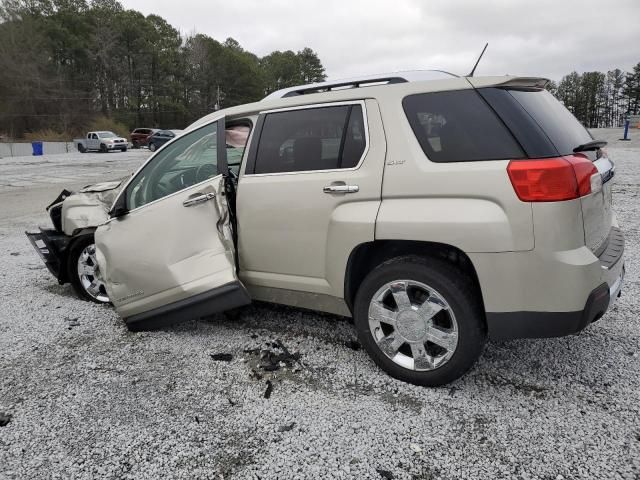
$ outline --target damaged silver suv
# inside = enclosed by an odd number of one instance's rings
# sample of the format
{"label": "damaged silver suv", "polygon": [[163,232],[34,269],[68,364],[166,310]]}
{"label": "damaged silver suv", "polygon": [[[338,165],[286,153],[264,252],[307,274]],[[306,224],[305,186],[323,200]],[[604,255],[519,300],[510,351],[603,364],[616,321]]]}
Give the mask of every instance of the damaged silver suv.
{"label": "damaged silver suv", "polygon": [[[624,241],[611,206],[611,181],[615,170],[603,147],[545,88],[545,79],[512,77],[459,77],[441,72],[413,72],[310,85],[275,92],[261,102],[225,109],[203,118],[158,151],[122,186],[72,195],[50,208],[56,229],[28,234],[60,282],[71,281],[84,296],[111,301],[131,330],[149,329],[242,306],[255,299],[353,316],[360,340],[376,364],[394,377],[420,385],[439,385],[452,381],[469,369],[480,355],[487,336],[499,339],[558,336],[575,333],[601,317],[620,293],[624,271]],[[109,204],[102,214],[78,215],[86,202],[94,206]],[[110,191],[114,199],[94,200]]]}

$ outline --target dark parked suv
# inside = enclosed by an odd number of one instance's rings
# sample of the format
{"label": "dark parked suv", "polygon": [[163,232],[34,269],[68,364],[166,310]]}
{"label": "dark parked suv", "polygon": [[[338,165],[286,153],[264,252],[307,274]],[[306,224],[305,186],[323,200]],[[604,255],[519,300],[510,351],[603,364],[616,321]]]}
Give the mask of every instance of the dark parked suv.
{"label": "dark parked suv", "polygon": [[148,147],[152,152],[156,150],[166,143],[174,138],[182,132],[182,130],[160,130],[155,132],[149,137],[148,142]]}
{"label": "dark parked suv", "polygon": [[136,128],[130,133],[130,138],[133,148],[139,148],[148,144],[148,140],[150,136],[154,133],[158,131],[158,129],[144,128]]}

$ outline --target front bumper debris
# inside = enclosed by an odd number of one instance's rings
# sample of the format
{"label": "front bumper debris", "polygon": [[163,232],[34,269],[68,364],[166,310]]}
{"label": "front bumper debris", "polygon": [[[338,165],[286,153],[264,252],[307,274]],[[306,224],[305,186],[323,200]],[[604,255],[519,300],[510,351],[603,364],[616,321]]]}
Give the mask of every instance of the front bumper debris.
{"label": "front bumper debris", "polygon": [[66,268],[65,269],[68,248],[71,237],[52,229],[48,229],[40,228],[40,232],[33,233],[25,232],[31,243],[42,259],[48,269],[54,276],[60,284],[66,283],[68,279]]}

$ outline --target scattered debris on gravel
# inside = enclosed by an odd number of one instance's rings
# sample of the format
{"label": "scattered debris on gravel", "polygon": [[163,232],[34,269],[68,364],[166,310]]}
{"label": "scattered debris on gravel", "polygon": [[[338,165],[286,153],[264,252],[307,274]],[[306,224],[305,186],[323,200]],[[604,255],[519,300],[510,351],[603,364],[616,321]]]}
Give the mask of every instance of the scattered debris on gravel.
{"label": "scattered debris on gravel", "polygon": [[278,427],[278,432],[287,432],[292,430],[296,424],[295,422],[291,422],[291,423]]}
{"label": "scattered debris on gravel", "polygon": [[9,424],[13,416],[7,413],[0,412],[0,427],[3,427]]}
{"label": "scattered debris on gravel", "polygon": [[270,379],[265,382],[266,384],[266,388],[264,392],[263,396],[265,399],[269,399],[270,398],[273,391],[273,384]]}
{"label": "scattered debris on gravel", "polygon": [[377,469],[375,470],[379,473],[380,477],[386,480],[394,480],[395,478],[393,474],[389,471],[381,469]]}
{"label": "scattered debris on gravel", "polygon": [[218,353],[214,354],[210,354],[211,358],[215,361],[229,362],[233,360],[233,355],[229,353]]}

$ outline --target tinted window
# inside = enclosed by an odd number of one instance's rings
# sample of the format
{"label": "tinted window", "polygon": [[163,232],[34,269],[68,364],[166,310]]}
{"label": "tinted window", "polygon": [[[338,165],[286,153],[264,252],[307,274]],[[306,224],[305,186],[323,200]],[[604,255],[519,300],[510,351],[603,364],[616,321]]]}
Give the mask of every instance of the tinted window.
{"label": "tinted window", "polygon": [[365,128],[362,107],[358,105],[343,105],[345,106],[322,107],[309,109],[270,113],[265,116],[256,156],[254,173],[270,173],[321,170],[353,167],[357,165],[364,151],[366,144]]}
{"label": "tinted window", "polygon": [[455,162],[523,158],[525,153],[501,121],[481,97],[473,90],[463,90],[412,95],[403,99],[403,107],[412,129],[426,156],[434,162]]}
{"label": "tinted window", "polygon": [[561,155],[572,154],[575,147],[593,140],[590,134],[580,122],[550,93],[544,90],[537,91],[513,90],[507,91],[520,104],[544,131]]}

